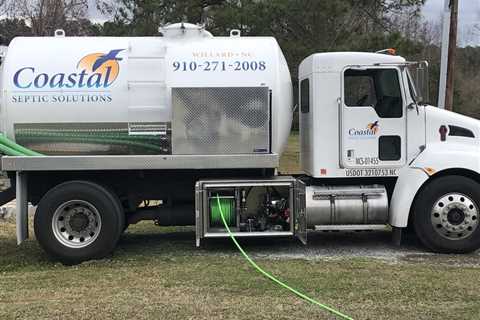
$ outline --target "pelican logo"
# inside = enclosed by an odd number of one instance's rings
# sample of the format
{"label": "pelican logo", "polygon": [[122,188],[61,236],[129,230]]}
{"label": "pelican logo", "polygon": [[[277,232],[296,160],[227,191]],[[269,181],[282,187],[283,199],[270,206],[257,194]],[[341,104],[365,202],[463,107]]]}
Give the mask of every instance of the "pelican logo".
{"label": "pelican logo", "polygon": [[43,89],[47,88],[54,89],[73,89],[71,88],[92,89],[107,88],[111,86],[117,78],[120,71],[120,67],[119,63],[123,58],[118,56],[124,49],[115,49],[105,53],[92,53],[85,56],[80,59],[76,66],[77,72],[67,73],[63,72],[51,74],[51,73],[42,72],[36,68],[31,66],[22,68],[15,72],[13,79],[14,85],[20,89]]}
{"label": "pelican logo", "polygon": [[378,121],[374,121],[376,122],[370,123],[367,125],[367,129],[371,130],[375,135],[378,132],[379,128],[379,126]]}
{"label": "pelican logo", "polygon": [[364,138],[368,139],[369,138],[375,138],[377,133],[378,133],[380,128],[378,123],[380,122],[377,121],[367,124],[366,128],[362,129],[354,128],[350,128],[348,131],[349,137],[354,139],[356,138],[360,139]]}

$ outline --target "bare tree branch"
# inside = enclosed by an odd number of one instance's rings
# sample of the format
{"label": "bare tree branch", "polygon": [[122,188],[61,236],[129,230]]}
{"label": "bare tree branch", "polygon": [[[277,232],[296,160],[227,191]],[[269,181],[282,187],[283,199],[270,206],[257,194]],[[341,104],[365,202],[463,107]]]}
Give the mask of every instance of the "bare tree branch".
{"label": "bare tree branch", "polygon": [[71,21],[83,19],[86,17],[88,8],[88,0],[15,0],[12,9],[12,15],[16,18],[24,19],[31,27],[33,35],[37,35],[41,36],[46,35],[51,35],[55,29],[64,28]]}

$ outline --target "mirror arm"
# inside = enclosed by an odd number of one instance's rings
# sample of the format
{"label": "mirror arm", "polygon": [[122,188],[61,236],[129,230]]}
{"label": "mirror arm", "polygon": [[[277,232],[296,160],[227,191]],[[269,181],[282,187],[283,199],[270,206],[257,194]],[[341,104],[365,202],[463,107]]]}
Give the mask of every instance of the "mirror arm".
{"label": "mirror arm", "polygon": [[417,103],[415,102],[410,103],[407,107],[407,109],[411,110],[415,108],[418,116],[419,114],[419,107]]}

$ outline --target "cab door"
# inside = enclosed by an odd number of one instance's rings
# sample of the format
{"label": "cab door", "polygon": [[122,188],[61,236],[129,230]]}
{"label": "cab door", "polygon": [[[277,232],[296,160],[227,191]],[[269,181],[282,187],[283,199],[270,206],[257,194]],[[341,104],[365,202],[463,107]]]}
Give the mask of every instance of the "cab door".
{"label": "cab door", "polygon": [[[340,103],[341,139],[340,157],[342,168],[394,168],[403,166],[406,161],[406,111],[405,100],[401,84],[401,73],[399,68],[390,66],[386,67],[345,67],[342,78],[342,98]],[[381,170],[377,173],[370,170],[359,170],[362,176],[394,175],[396,171]]]}

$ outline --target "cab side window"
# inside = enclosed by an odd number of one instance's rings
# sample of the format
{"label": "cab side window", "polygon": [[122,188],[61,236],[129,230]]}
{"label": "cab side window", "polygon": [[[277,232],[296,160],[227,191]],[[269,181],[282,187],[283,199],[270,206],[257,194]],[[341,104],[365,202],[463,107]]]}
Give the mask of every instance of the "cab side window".
{"label": "cab side window", "polygon": [[380,118],[401,118],[403,114],[403,106],[399,81],[398,74],[396,69],[371,69],[363,70],[347,69],[344,74],[344,90],[345,104],[350,107],[360,107],[369,106],[374,108]]}
{"label": "cab side window", "polygon": [[309,79],[305,79],[301,81],[300,88],[300,104],[300,108],[302,113],[309,113],[310,109],[310,92]]}

